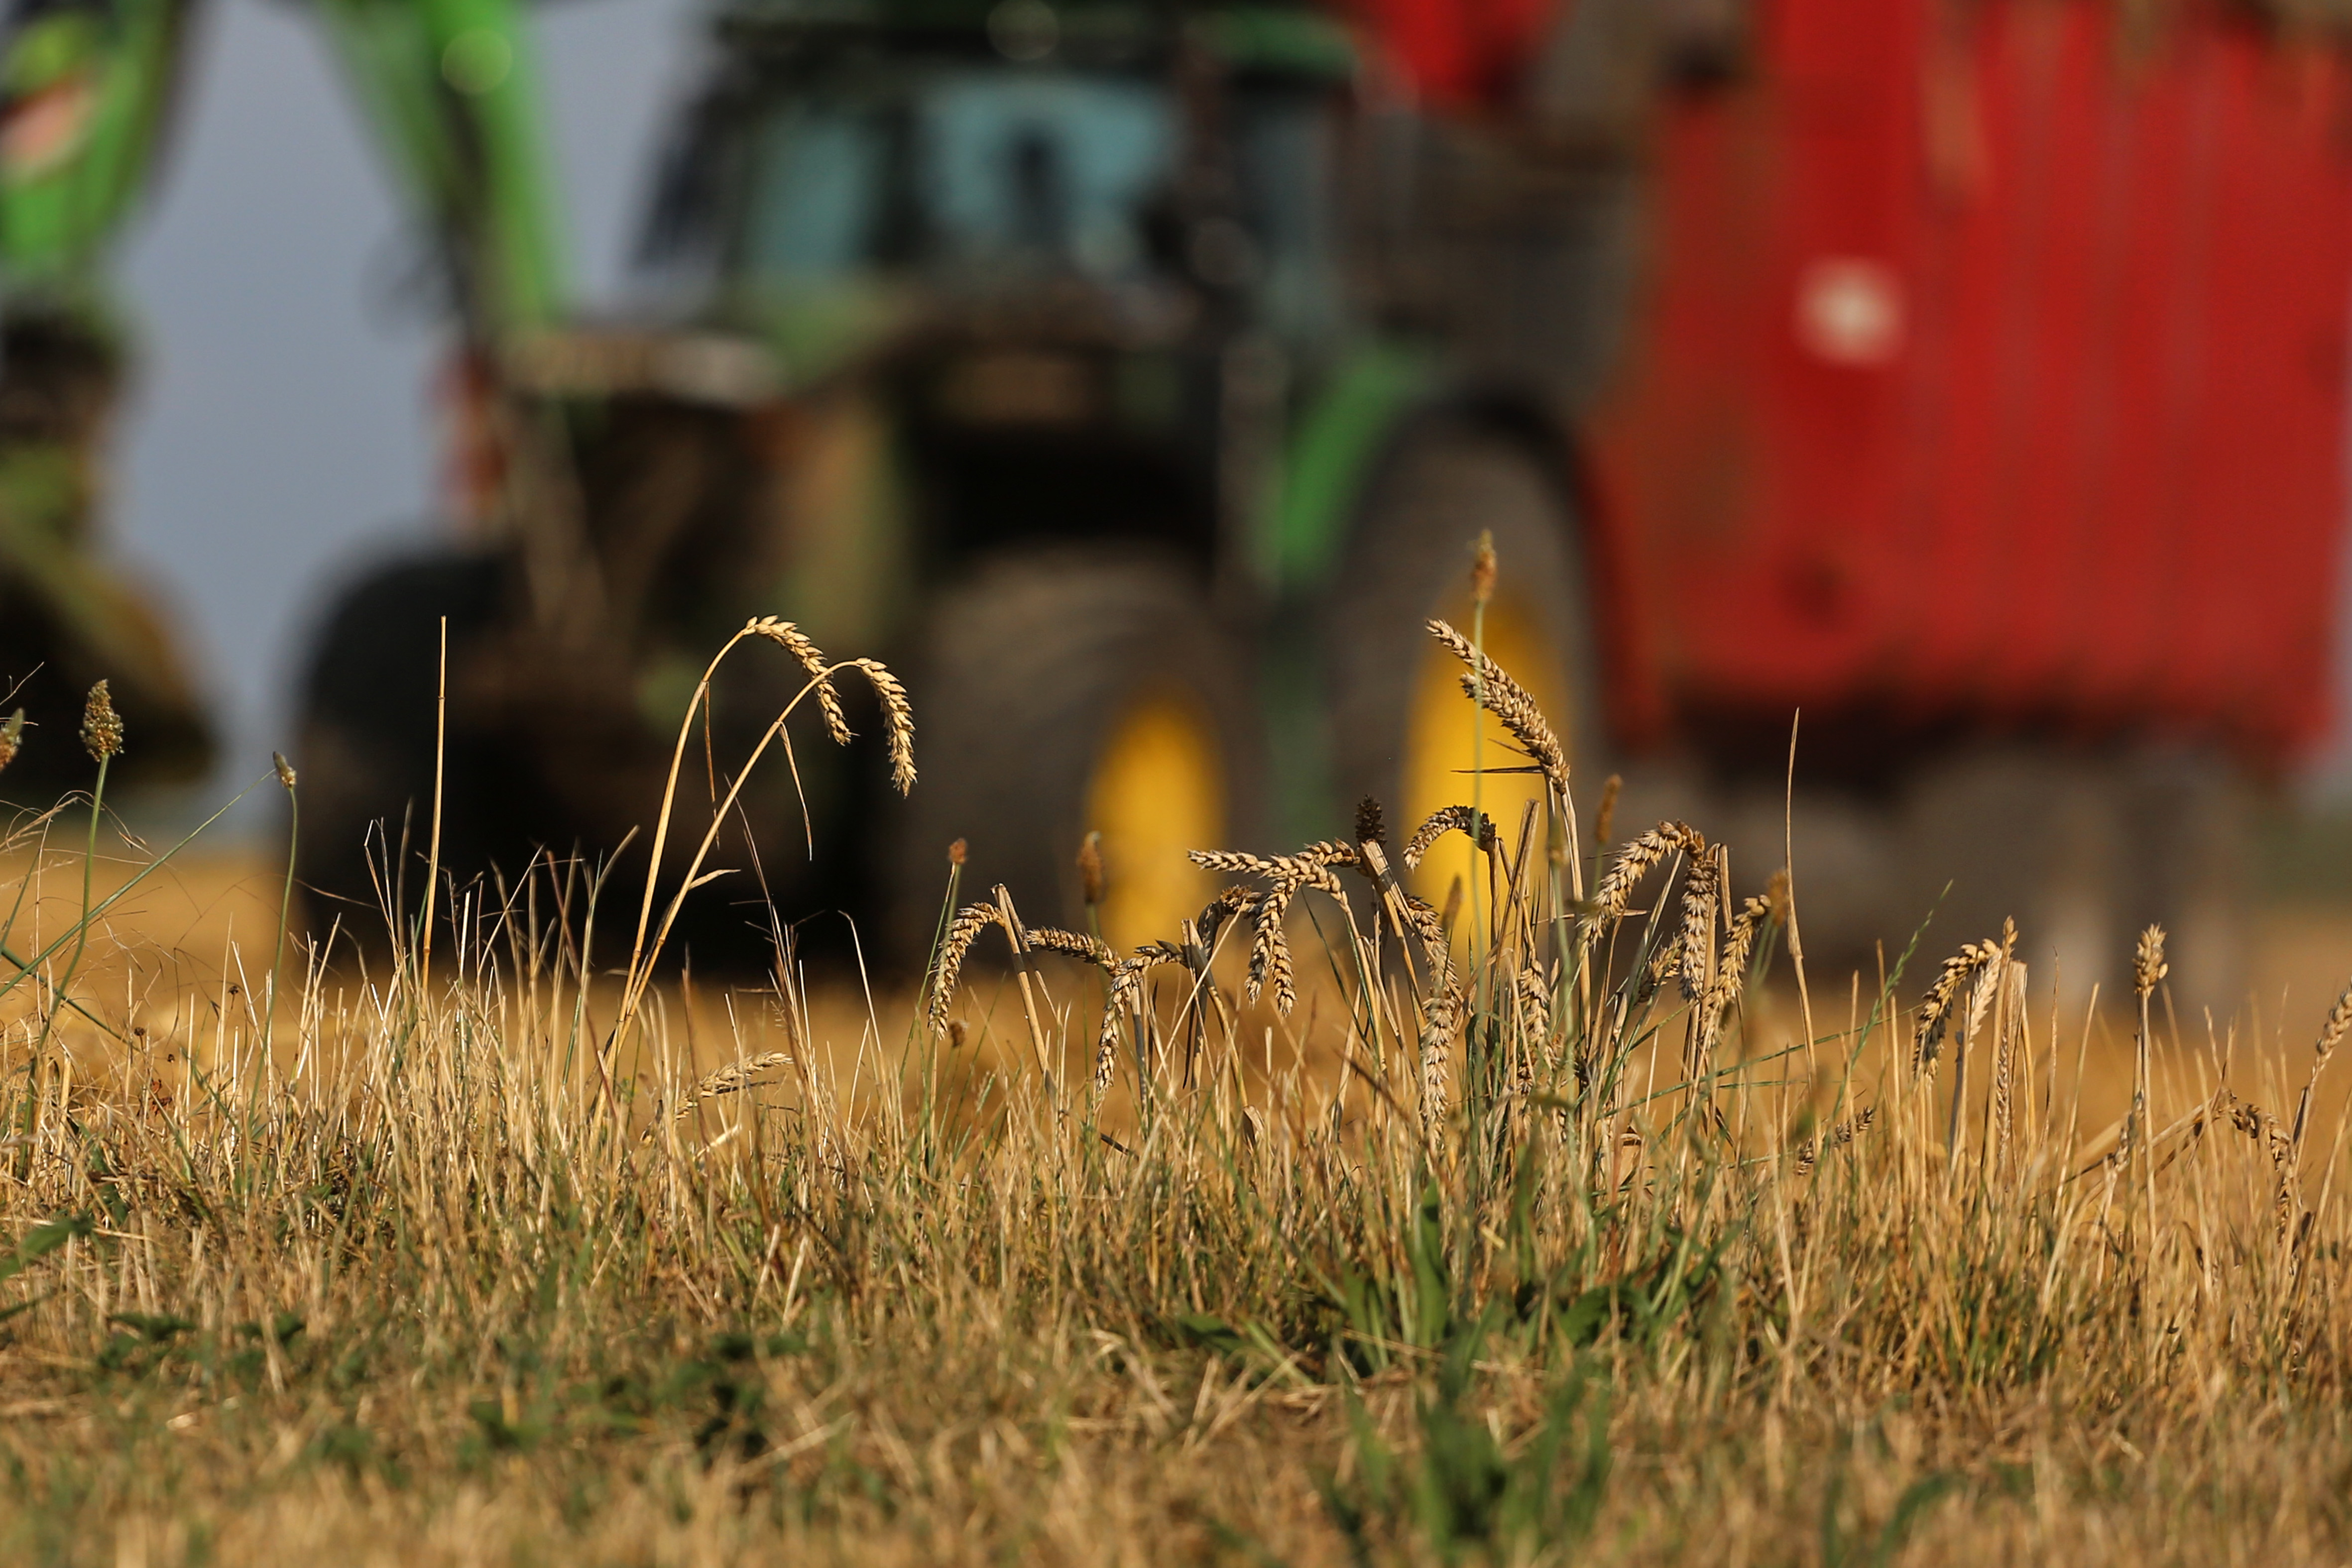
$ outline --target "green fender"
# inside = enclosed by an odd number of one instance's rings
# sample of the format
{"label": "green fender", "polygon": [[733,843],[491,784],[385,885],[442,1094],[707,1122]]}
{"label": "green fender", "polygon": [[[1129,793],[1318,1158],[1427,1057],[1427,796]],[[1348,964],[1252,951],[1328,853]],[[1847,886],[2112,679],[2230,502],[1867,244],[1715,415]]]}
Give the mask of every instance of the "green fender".
{"label": "green fender", "polygon": [[1437,370],[1428,354],[1391,342],[1361,347],[1349,354],[1307,405],[1285,454],[1256,566],[1263,580],[1285,601],[1323,586],[1337,567],[1365,480],[1377,455],[1410,409],[1428,397],[1437,382]]}

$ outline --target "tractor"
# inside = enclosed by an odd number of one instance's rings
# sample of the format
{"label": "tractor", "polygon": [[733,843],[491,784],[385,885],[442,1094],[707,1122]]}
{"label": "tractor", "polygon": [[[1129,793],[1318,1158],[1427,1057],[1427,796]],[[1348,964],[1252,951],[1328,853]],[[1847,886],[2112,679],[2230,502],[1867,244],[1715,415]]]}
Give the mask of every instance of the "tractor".
{"label": "tractor", "polygon": [[[1370,98],[1357,34],[1308,7],[1003,0],[747,0],[715,15],[708,77],[683,113],[651,206],[644,265],[653,325],[485,333],[478,370],[484,525],[462,546],[390,564],[354,586],[326,622],[302,703],[306,885],[372,904],[422,852],[438,779],[443,866],[516,872],[538,847],[610,858],[658,809],[676,727],[711,649],[751,614],[782,612],[828,650],[883,653],[914,690],[923,781],[903,803],[888,798],[871,738],[842,754],[804,741],[729,823],[742,874],[700,896],[707,951],[767,927],[767,911],[849,910],[902,961],[921,957],[959,841],[969,888],[1003,883],[1034,918],[1084,918],[1076,852],[1095,834],[1106,875],[1098,922],[1118,944],[1170,935],[1217,891],[1185,851],[1322,835],[1370,797],[1405,815],[1469,797],[1473,734],[1423,622],[1471,618],[1469,568],[1482,537],[1502,560],[1499,592],[1479,613],[1485,644],[1552,708],[1594,790],[1611,772],[1577,473],[1565,415],[1604,374],[1631,271],[1639,117],[1616,73],[1655,73],[1661,40],[1619,17],[1610,78],[1554,115],[1554,136],[1507,148]],[[694,744],[697,799],[791,696],[800,673],[784,659],[717,686],[709,755]],[[1514,831],[1533,785],[1500,766],[1482,784],[1484,807]],[[1441,891],[1469,862],[1423,868]]]}

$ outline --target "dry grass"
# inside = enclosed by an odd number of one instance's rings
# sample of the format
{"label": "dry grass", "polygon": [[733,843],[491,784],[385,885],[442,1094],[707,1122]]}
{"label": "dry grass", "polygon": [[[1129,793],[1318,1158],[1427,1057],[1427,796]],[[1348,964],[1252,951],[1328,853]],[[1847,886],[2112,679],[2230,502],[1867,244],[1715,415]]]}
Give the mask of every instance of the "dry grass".
{"label": "dry grass", "polygon": [[[978,897],[955,925],[958,956],[992,925],[1016,957],[944,993],[844,1009],[804,992],[788,956],[766,993],[647,984],[654,910],[597,912],[579,868],[541,864],[500,909],[473,909],[457,962],[362,977],[293,964],[274,1021],[249,981],[110,934],[122,867],[16,860],[27,896],[1,942],[52,979],[87,946],[79,991],[5,980],[8,1146],[0,1264],[0,1558],[77,1563],[1374,1562],[2339,1562],[2352,1552],[2352,1329],[2339,1086],[2323,1075],[2347,1009],[2295,1054],[2171,1029],[2159,980],[2121,1025],[2053,1017],[2027,931],[1837,988],[1785,985],[1790,902],[1680,824],[1588,858],[1559,793],[1523,822],[1450,813],[1492,874],[1451,927],[1397,879],[1378,817],[1295,856],[1217,858],[1241,889],[1131,958]],[[1471,658],[1472,693],[1551,768],[1506,674]],[[274,942],[275,883],[254,878],[247,951]],[[809,669],[821,722],[832,664],[764,631]]]}

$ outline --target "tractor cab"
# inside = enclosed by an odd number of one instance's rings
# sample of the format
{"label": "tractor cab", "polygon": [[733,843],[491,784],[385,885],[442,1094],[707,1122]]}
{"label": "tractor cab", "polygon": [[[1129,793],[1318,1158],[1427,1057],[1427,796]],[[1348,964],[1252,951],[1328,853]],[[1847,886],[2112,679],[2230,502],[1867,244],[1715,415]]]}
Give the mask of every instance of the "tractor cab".
{"label": "tractor cab", "polygon": [[647,251],[665,287],[709,323],[748,331],[773,346],[793,394],[821,402],[855,382],[887,412],[925,576],[937,578],[1004,545],[1118,538],[1160,546],[1210,571],[1238,526],[1227,426],[1289,361],[1329,348],[1347,315],[1332,232],[1339,112],[1353,64],[1344,32],[1307,10],[1216,11],[1006,0],[990,6],[740,5],[720,17],[723,65],[688,117],[654,213]]}

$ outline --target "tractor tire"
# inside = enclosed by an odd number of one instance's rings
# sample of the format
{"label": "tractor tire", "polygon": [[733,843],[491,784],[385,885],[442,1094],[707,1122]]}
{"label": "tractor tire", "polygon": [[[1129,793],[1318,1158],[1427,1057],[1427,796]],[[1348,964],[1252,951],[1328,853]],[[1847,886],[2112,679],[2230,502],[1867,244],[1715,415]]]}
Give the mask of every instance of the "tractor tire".
{"label": "tractor tire", "polygon": [[[512,610],[510,559],[499,556],[437,553],[382,566],[347,591],[323,625],[300,695],[297,751],[302,818],[297,867],[316,936],[338,917],[364,949],[420,907],[435,800],[441,620],[448,624],[446,745],[440,771],[440,874],[460,888],[500,875],[513,887],[543,850],[602,869],[600,907],[635,916],[672,755],[674,731],[645,716],[629,699],[635,668],[615,650],[572,651],[534,638]],[[865,736],[849,753],[818,742],[794,769],[773,752],[750,780],[708,863],[729,872],[687,902],[667,948],[709,971],[758,973],[774,961],[773,928],[837,901],[856,834],[851,799],[880,759],[879,727],[867,693],[844,682],[848,718]],[[803,678],[778,650],[753,645],[716,686],[709,723],[716,756],[744,757]],[[675,803],[672,857],[663,866],[663,892],[672,892],[710,808],[695,769]]]}
{"label": "tractor tire", "polygon": [[919,963],[930,949],[948,879],[951,841],[966,844],[960,894],[967,904],[1003,883],[1025,923],[1088,928],[1077,856],[1087,833],[1099,831],[1108,887],[1097,916],[1105,936],[1118,946],[1170,937],[1217,892],[1218,882],[1183,859],[1186,850],[1249,846],[1255,838],[1263,768],[1260,718],[1237,641],[1212,612],[1203,588],[1173,559],[1139,552],[1088,550],[1013,556],[987,562],[935,606],[913,680],[921,777],[894,829],[891,937],[901,959]]}
{"label": "tractor tire", "polygon": [[[1524,763],[1492,716],[1482,719],[1479,780],[1469,776],[1473,709],[1459,689],[1460,664],[1431,638],[1424,622],[1443,617],[1467,635],[1474,625],[1469,579],[1479,534],[1492,532],[1498,581],[1486,615],[1486,650],[1538,700],[1570,758],[1572,786],[1589,852],[1595,800],[1614,763],[1606,727],[1591,590],[1575,503],[1563,478],[1525,441],[1450,419],[1413,431],[1373,478],[1321,622],[1321,659],[1328,693],[1331,779],[1343,805],[1369,797],[1381,803],[1398,840],[1437,807],[1471,801],[1474,789],[1507,840],[1517,834],[1525,802],[1540,799],[1541,787],[1529,774],[1494,772]],[[1444,867],[1425,863],[1424,894],[1443,898]]]}
{"label": "tractor tire", "polygon": [[[382,937],[396,909],[417,906],[435,795],[441,625],[446,616],[453,670],[498,618],[502,594],[501,564],[493,557],[437,552],[381,565],[346,591],[322,624],[298,698],[296,760],[301,815],[295,868],[319,936],[336,921],[364,946]],[[442,855],[448,865],[474,864],[489,849],[473,805],[496,773],[495,761],[461,731],[453,734],[440,773],[443,799],[468,802],[464,812],[446,812]]]}

